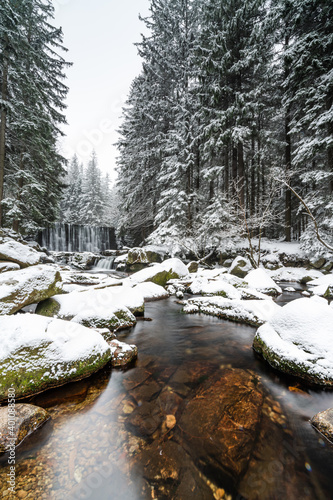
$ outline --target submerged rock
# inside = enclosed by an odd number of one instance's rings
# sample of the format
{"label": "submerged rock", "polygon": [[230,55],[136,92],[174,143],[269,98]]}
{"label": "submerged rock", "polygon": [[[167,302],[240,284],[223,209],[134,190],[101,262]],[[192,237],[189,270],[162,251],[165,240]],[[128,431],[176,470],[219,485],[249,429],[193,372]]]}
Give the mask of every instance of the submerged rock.
{"label": "submerged rock", "polygon": [[320,412],[314,416],[311,420],[311,424],[317,429],[328,439],[332,442],[333,442],[333,408],[330,408],[330,409]]}
{"label": "submerged rock", "polygon": [[283,372],[297,376],[310,383],[333,387],[333,308],[328,305],[326,300],[318,297],[314,297],[310,299],[306,298],[298,299],[285,305],[273,316],[269,322],[259,328],[256,333],[253,344],[254,349],[260,354],[275,368]]}
{"label": "submerged rock", "polygon": [[11,261],[18,264],[23,268],[39,264],[42,254],[38,252],[29,246],[13,240],[9,240],[2,243],[0,243],[0,260]]}
{"label": "submerged rock", "polygon": [[207,379],[198,389],[194,397],[187,403],[179,421],[179,427],[183,436],[183,444],[185,448],[195,461],[205,461],[205,467],[209,467],[218,474],[222,473],[235,479],[240,476],[246,471],[260,424],[263,399],[262,388],[258,378],[253,372],[239,369],[223,369]]}
{"label": "submerged rock", "polygon": [[34,432],[50,418],[49,414],[42,408],[28,404],[16,404],[12,407],[10,403],[9,406],[1,407],[0,410],[0,454],[4,454],[13,448],[13,444],[15,448],[28,436]]}
{"label": "submerged rock", "polygon": [[112,354],[108,344],[98,332],[70,322],[33,315],[26,314],[11,316],[0,316],[0,329],[2,337],[0,348],[0,401],[6,400],[9,388],[14,388],[16,399],[32,395],[53,387],[59,386],[71,381],[79,380],[89,376],[101,368],[111,360]]}
{"label": "submerged rock", "polygon": [[0,276],[0,314],[11,314],[23,308],[28,305],[47,299],[52,296],[61,293],[62,289],[60,284],[61,280],[60,273],[52,267],[46,266],[35,266],[26,269],[8,272]]}

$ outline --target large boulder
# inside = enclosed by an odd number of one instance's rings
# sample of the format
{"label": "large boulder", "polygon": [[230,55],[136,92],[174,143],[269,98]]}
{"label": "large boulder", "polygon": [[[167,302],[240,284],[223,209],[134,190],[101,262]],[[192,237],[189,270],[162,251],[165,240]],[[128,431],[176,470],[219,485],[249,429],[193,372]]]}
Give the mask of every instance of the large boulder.
{"label": "large boulder", "polygon": [[248,284],[249,288],[252,288],[258,291],[272,296],[276,296],[282,293],[282,289],[276,284],[264,269],[259,268],[249,272],[243,280]]}
{"label": "large boulder", "polygon": [[133,326],[136,322],[135,316],[142,316],[144,313],[144,299],[142,293],[138,290],[122,286],[120,287],[109,287],[101,289],[93,289],[81,291],[74,291],[65,295],[57,295],[50,299],[39,304],[36,310],[37,314],[50,317],[56,317],[79,323],[85,326],[103,328],[108,328],[111,330],[116,330]]}
{"label": "large boulder", "polygon": [[237,369],[223,369],[207,379],[204,383],[200,385],[194,397],[187,403],[178,423],[179,428],[185,437],[184,446],[186,450],[197,461],[204,457],[205,461],[217,475],[222,473],[229,475],[235,479],[243,474],[246,470],[256,439],[260,424],[263,399],[262,388],[259,380],[253,372]]}
{"label": "large boulder", "polygon": [[175,258],[165,260],[162,264],[156,264],[135,273],[128,278],[124,280],[124,284],[128,284],[132,286],[139,283],[150,281],[158,285],[162,286],[166,286],[167,282],[172,279],[178,279],[189,275],[188,269],[184,263],[179,259]]}
{"label": "large boulder", "polygon": [[271,300],[232,300],[218,296],[204,298],[200,297],[186,300],[183,310],[186,314],[201,313],[225,319],[248,324],[253,326],[257,326],[261,325],[270,319],[280,308],[278,305]]}
{"label": "large boulder", "polygon": [[39,264],[41,259],[41,254],[29,246],[13,240],[8,240],[0,244],[0,260],[10,261],[19,264],[23,268]]}
{"label": "large boulder", "polygon": [[0,314],[12,314],[26,306],[47,299],[52,296],[61,293],[62,289],[60,284],[61,280],[60,273],[52,267],[44,266],[34,266],[24,269],[5,273],[0,275]]}
{"label": "large boulder", "polygon": [[0,401],[6,400],[10,389],[14,390],[17,399],[41,392],[44,390],[87,377],[101,368],[111,360],[112,355],[109,345],[98,332],[74,323],[28,314],[9,316],[0,316],[0,329],[2,340],[0,346]]}
{"label": "large boulder", "polygon": [[229,272],[231,274],[236,276],[240,278],[244,278],[247,274],[247,273],[253,269],[253,267],[250,262],[248,258],[240,256],[237,256],[233,261],[230,267]]}
{"label": "large boulder", "polygon": [[133,248],[128,251],[126,264],[129,271],[138,271],[142,269],[148,265],[152,263],[160,263],[164,260],[165,256],[165,250],[159,247],[151,245],[149,246]]}
{"label": "large boulder", "polygon": [[13,450],[16,447],[28,436],[34,432],[46,422],[50,417],[48,413],[42,408],[28,404],[21,404],[9,403],[8,407],[6,406],[0,408],[0,455]]}
{"label": "large boulder", "polygon": [[265,324],[257,330],[253,344],[254,349],[260,354],[275,368],[283,372],[297,376],[312,384],[317,384],[323,386],[333,386],[333,308],[329,306],[326,300],[318,297],[302,298],[289,303],[283,307]]}

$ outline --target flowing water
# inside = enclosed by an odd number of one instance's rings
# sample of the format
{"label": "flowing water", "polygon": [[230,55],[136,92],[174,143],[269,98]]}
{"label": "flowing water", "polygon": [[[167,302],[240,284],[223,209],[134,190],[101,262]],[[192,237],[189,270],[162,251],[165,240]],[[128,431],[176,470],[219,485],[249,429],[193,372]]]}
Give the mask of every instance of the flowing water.
{"label": "flowing water", "polygon": [[[136,500],[148,498],[190,500],[194,498],[239,499],[297,499],[301,498],[326,499],[333,498],[333,446],[311,427],[309,420],[314,414],[333,406],[333,392],[305,388],[293,378],[277,373],[255,354],[251,347],[255,328],[202,315],[184,315],[173,297],[166,300],[147,303],[145,316],[153,321],[140,320],[131,331],[122,333],[119,337],[129,343],[137,343],[139,356],[135,365],[125,371],[106,368],[89,379],[62,387],[32,398],[30,402],[47,408],[53,418],[37,434],[33,440],[25,443],[17,460],[17,498],[50,499]],[[230,483],[230,478],[216,472],[216,464],[207,456],[189,457],[185,433],[179,424],[179,408],[185,408],[193,398],[197,387],[219,371],[230,367],[257,372],[267,393],[266,416],[267,429],[266,446],[262,445],[250,465],[256,474],[255,479],[248,479],[245,487],[241,480]],[[6,497],[8,468],[3,466],[0,478],[0,492]],[[283,294],[281,302],[300,297],[299,293]],[[176,415],[170,426],[165,425],[165,414]],[[192,486],[193,481],[203,488],[201,494]],[[174,484],[181,485],[174,495]]]}

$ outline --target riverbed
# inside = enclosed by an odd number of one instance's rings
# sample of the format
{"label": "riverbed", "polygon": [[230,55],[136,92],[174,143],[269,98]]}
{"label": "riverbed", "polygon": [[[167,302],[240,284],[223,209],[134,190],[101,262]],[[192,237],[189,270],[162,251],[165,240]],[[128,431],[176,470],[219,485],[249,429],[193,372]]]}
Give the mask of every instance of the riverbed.
{"label": "riverbed", "polygon": [[[276,372],[254,353],[251,347],[256,328],[203,315],[184,315],[174,297],[146,304],[145,320],[140,320],[132,330],[121,332],[117,338],[138,345],[139,356],[135,364],[124,371],[107,368],[88,379],[53,390],[26,400],[48,409],[52,418],[34,437],[23,445],[16,464],[17,498],[50,499],[94,499],[98,500],[149,499],[239,499],[324,499],[333,498],[333,446],[310,426],[309,420],[314,414],[333,406],[333,392],[307,387],[295,379]],[[245,469],[238,475],[221,464],[199,452],[190,431],[183,426],[184,414],[198,396],[201,385],[218,378],[220,374],[236,377],[240,374],[255,374],[260,381],[264,398],[258,435],[253,438],[253,450]],[[6,497],[8,467],[3,466],[0,479],[0,493]],[[278,300],[280,304],[301,296],[298,292],[284,293]],[[202,407],[204,412],[206,403],[203,398]]]}

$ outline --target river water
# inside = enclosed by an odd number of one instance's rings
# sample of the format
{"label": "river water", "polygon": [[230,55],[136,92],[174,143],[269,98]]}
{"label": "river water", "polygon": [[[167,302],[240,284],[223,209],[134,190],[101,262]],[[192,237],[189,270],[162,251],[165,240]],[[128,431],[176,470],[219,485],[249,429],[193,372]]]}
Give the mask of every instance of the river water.
{"label": "river water", "polygon": [[[290,500],[302,498],[325,499],[333,498],[333,446],[311,427],[309,420],[314,414],[333,406],[333,392],[307,388],[295,379],[277,373],[255,354],[251,347],[256,328],[202,315],[184,315],[179,304],[172,298],[146,304],[146,317],[153,321],[140,320],[132,330],[120,333],[119,339],[138,345],[139,358],[135,364],[125,371],[106,368],[89,379],[62,387],[32,398],[27,401],[47,408],[52,418],[33,439],[25,443],[17,459],[17,498],[50,499],[134,500],[151,498],[188,500],[197,499],[286,499]],[[247,472],[232,480],[209,455],[200,454],[183,427],[181,415],[197,396],[198,387],[228,369],[237,369],[237,373],[255,372],[259,378],[266,396],[261,426],[267,426],[255,439],[259,442],[264,432],[266,437],[259,445],[255,445],[248,468],[253,471],[253,477]],[[6,497],[8,468],[3,466],[0,477],[0,492]],[[301,295],[295,293],[282,295],[278,302],[283,303]]]}

